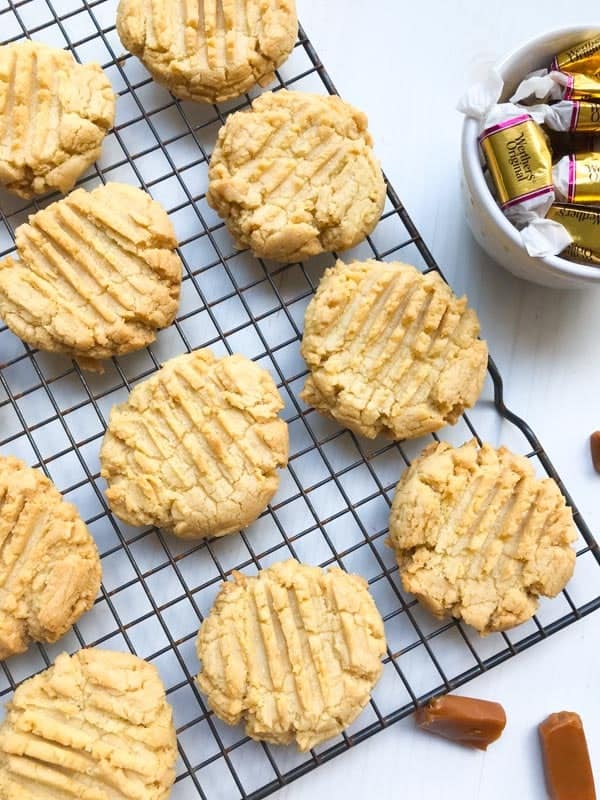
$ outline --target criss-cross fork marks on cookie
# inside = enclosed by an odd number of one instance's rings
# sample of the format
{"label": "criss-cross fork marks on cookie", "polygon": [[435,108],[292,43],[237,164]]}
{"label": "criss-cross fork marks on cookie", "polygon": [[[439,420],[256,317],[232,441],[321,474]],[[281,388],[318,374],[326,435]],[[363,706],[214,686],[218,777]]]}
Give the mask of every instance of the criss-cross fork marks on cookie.
{"label": "criss-cross fork marks on cookie", "polygon": [[6,719],[0,727],[0,796],[5,800],[127,800],[167,800],[174,780],[177,749],[171,709],[166,700],[164,688],[154,667],[133,655],[88,648],[72,656],[61,654],[52,667],[20,685],[8,707]]}
{"label": "criss-cross fork marks on cookie", "polygon": [[101,452],[102,474],[108,482],[107,498],[114,512],[131,525],[154,524],[184,537],[220,536],[238,530],[256,519],[266,506],[277,489],[279,481],[277,470],[288,462],[288,435],[286,423],[277,416],[284,404],[269,373],[242,356],[236,355],[218,359],[206,348],[168,361],[159,372],[135,388],[126,403],[113,408]]}
{"label": "criss-cross fork marks on cookie", "polygon": [[32,641],[54,642],[62,636],[84,612],[91,608],[100,587],[101,570],[99,557],[94,541],[73,505],[64,501],[59,492],[44,475],[13,457],[0,457],[0,660],[24,651]]}
{"label": "criss-cross fork marks on cookie", "polygon": [[289,55],[297,38],[298,25],[294,0],[184,0],[174,3],[168,0],[121,0],[118,11],[117,28],[123,45],[141,59],[157,81],[167,85],[175,95],[182,98],[208,102],[218,102],[241,95],[257,83],[266,85],[273,80],[275,71]]}
{"label": "criss-cross fork marks on cookie", "polygon": [[306,313],[302,352],[310,370],[302,396],[305,401],[358,433],[373,438],[381,434],[394,439],[414,438],[456,422],[463,411],[474,405],[482,389],[487,365],[487,345],[478,339],[479,323],[475,312],[467,306],[466,298],[458,299],[437,273],[422,274],[412,266],[371,261],[348,264],[338,261],[334,267],[327,270]]}
{"label": "criss-cross fork marks on cookie", "polygon": [[29,41],[0,46],[0,180],[8,189],[25,198],[53,190],[67,191],[72,188],[79,176],[99,157],[103,139],[113,124],[115,112],[115,97],[109,81],[98,64],[79,65],[69,52]]}
{"label": "criss-cross fork marks on cookie", "polygon": [[16,231],[16,243],[20,261],[10,257],[0,263],[0,315],[13,332],[31,345],[44,350],[60,352],[83,359],[103,359],[140,349],[155,340],[157,330],[170,324],[177,311],[182,272],[181,263],[175,251],[177,240],[167,214],[148,194],[134,187],[122,184],[107,184],[90,192],[80,189],[36,214]]}
{"label": "criss-cross fork marks on cookie", "polygon": [[575,553],[571,545],[577,539],[572,515],[556,483],[550,479],[536,479],[530,460],[502,448],[497,450],[488,445],[479,448],[474,440],[456,449],[445,443],[433,444],[414,462],[398,484],[390,518],[390,543],[395,548],[404,588],[415,595],[438,617],[450,615],[464,620],[482,633],[505,630],[526,621],[535,613],[540,595],[552,597],[564,588],[574,569]]}
{"label": "criss-cross fork marks on cookie", "polygon": [[346,250],[358,244],[374,229],[382,212],[385,199],[385,186],[380,167],[373,153],[366,116],[338,98],[286,91],[266,94],[254,101],[251,111],[239,112],[229,117],[221,131],[211,160],[207,200],[225,221],[238,246],[251,248],[256,255],[284,262],[296,261],[325,252]]}
{"label": "criss-cross fork marks on cookie", "polygon": [[248,736],[281,744],[295,741],[303,752],[337,734],[354,720],[368,701],[370,694],[382,671],[381,659],[385,651],[383,623],[363,579],[334,568],[326,571],[290,560],[261,571],[255,578],[235,573],[233,582],[224,585],[211,612],[203,624],[198,639],[198,654],[203,664],[198,683],[216,714],[231,725],[245,720]]}

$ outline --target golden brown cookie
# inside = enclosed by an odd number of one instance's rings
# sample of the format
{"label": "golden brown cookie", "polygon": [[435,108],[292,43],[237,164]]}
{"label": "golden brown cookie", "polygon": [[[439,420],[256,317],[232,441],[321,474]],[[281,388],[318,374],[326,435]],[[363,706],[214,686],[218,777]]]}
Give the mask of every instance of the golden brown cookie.
{"label": "golden brown cookie", "polygon": [[0,456],[0,545],[2,556],[0,563],[0,660],[25,651],[32,641],[54,642],[64,635],[83,613],[91,608],[100,588],[101,570],[99,557],[94,541],[74,506],[66,502],[51,482],[41,472],[28,467],[18,459]]}
{"label": "golden brown cookie", "polygon": [[0,728],[0,796],[5,800],[154,800],[167,800],[174,780],[177,748],[171,708],[166,700],[164,688],[156,670],[153,666],[132,655],[91,648],[83,650],[70,657],[65,653],[58,656],[54,665],[19,686],[7,708],[7,715]]}
{"label": "golden brown cookie", "polygon": [[179,98],[213,103],[240,96],[256,84],[265,86],[275,78],[275,71],[289,56],[297,37],[298,25],[294,0],[200,0],[173,4],[170,0],[120,0],[117,17],[117,29],[122,43],[130,52],[139,57],[156,81],[164,85]]}
{"label": "golden brown cookie", "polygon": [[109,80],[98,64],[77,64],[70,52],[27,40],[0,46],[0,182],[13,192],[25,198],[55,190],[65,193],[73,187],[76,181],[100,155],[103,139],[113,124],[115,112],[115,96]]}
{"label": "golden brown cookie", "polygon": [[204,349],[171,359],[153,376],[135,387],[126,403],[113,407],[101,451],[102,475],[109,485],[106,494],[112,510],[122,519],[131,525],[156,525],[184,538],[199,538],[224,535],[238,530],[254,521],[269,503],[279,484],[278,468],[287,465],[288,447],[287,424],[277,416],[284,404],[269,373],[240,354],[217,359],[210,350]]}
{"label": "golden brown cookie", "polygon": [[457,449],[443,442],[430,445],[402,477],[396,490],[390,520],[390,543],[396,552],[404,589],[414,594],[437,617],[451,616],[462,619],[483,634],[505,630],[526,621],[536,612],[539,595],[554,597],[562,590],[572,575],[575,563],[575,553],[571,546],[576,537],[572,514],[553,479],[537,479],[530,461],[503,448],[497,450],[486,444],[479,448],[473,439]]}
{"label": "golden brown cookie", "polygon": [[488,361],[487,344],[478,339],[479,323],[476,313],[468,307],[466,298],[458,299],[436,271],[424,275],[413,267],[396,262],[389,263],[370,261],[346,264],[340,261],[326,271],[306,312],[302,352],[310,370],[302,395],[303,399],[322,413],[358,433],[370,438],[381,435],[394,439],[414,438],[456,422],[464,410],[473,406],[481,393]]}
{"label": "golden brown cookie", "polygon": [[171,324],[178,307],[182,267],[175,249],[177,242],[169,217],[159,204],[143,191],[125,184],[109,183],[90,192],[80,189],[29,218],[29,223],[19,226],[15,234],[19,259],[8,258],[0,263],[0,316],[11,330],[31,346],[81,359],[86,367],[94,368],[94,362],[140,349],[155,340],[157,330]]}
{"label": "golden brown cookie", "polygon": [[356,718],[367,703],[383,669],[381,659],[386,649],[383,622],[364,580],[334,567],[327,571],[289,560],[260,571],[254,578],[234,572],[233,581],[224,584],[209,615],[201,627],[197,644],[198,656],[203,665],[197,681],[216,714],[230,725],[245,721],[247,734],[253,738],[283,745],[295,741],[300,750],[305,751],[342,731]]}
{"label": "golden brown cookie", "polygon": [[232,114],[220,131],[210,164],[207,200],[224,220],[238,247],[248,247],[258,256],[285,262],[297,261],[324,252],[347,250],[360,242],[376,227],[385,203],[385,185],[379,164],[374,155],[366,115],[334,96],[323,96],[285,90],[262,95],[252,105],[252,110]]}

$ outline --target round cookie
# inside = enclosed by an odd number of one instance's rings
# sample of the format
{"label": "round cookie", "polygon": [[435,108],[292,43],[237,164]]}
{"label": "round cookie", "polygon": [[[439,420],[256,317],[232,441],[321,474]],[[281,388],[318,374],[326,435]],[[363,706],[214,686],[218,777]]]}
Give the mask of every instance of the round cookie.
{"label": "round cookie", "polygon": [[101,799],[167,800],[174,782],[177,747],[171,708],[166,700],[164,688],[155,667],[132,655],[91,648],[82,650],[71,657],[65,653],[58,656],[54,665],[19,686],[7,708],[6,718],[0,727],[0,796],[5,800],[51,800],[60,798]]}
{"label": "round cookie", "polygon": [[153,0],[152,4],[141,0],[120,0],[117,16],[117,30],[123,45],[141,60],[157,82],[164,85],[177,97],[201,102],[216,103],[242,95],[256,84],[265,86],[275,78],[275,70],[289,57],[297,38],[298,24],[294,0],[228,0],[173,3],[169,0]]}
{"label": "round cookie", "polygon": [[101,566],[95,543],[74,506],[66,502],[51,482],[40,472],[11,457],[0,456],[0,545],[2,552],[0,563],[0,660],[25,651],[32,641],[54,642],[64,635],[84,612],[91,608],[100,588]]}
{"label": "round cookie", "polygon": [[486,343],[478,339],[479,323],[476,313],[468,307],[466,298],[458,299],[436,271],[423,275],[414,267],[396,262],[388,263],[370,260],[346,264],[340,261],[325,272],[315,296],[306,310],[302,354],[311,372],[306,381],[301,398],[322,413],[359,434],[372,438],[382,435],[395,440],[414,438],[456,422],[465,409],[472,407],[480,395],[485,378],[488,356]]}
{"label": "round cookie", "polygon": [[391,511],[389,541],[396,553],[404,589],[414,594],[437,617],[451,616],[462,619],[483,634],[505,630],[524,622],[536,612],[539,595],[554,597],[564,588],[574,571],[575,553],[571,546],[576,537],[572,514],[553,479],[538,479],[529,460],[502,447],[497,450],[486,444],[479,448],[473,440],[456,449],[445,443],[433,443],[412,464],[398,484]]}
{"label": "round cookie", "polygon": [[306,751],[343,730],[352,723],[367,703],[383,669],[381,659],[386,649],[383,622],[363,579],[334,567],[327,571],[290,560],[262,570],[253,578],[234,572],[233,581],[224,584],[199,632],[197,650],[202,666],[198,679],[199,688],[207,695],[209,705],[222,720],[233,725],[245,720],[247,734],[254,739],[280,744],[295,742],[301,751]]}
{"label": "round cookie", "polygon": [[269,373],[239,354],[217,359],[209,349],[203,349],[170,360],[153,376],[136,386],[125,403],[113,407],[100,455],[103,476],[109,485],[106,494],[112,510],[127,523],[134,525],[155,525],[184,538],[220,536],[239,530],[254,521],[269,503],[279,484],[278,469],[288,463],[288,425],[277,416],[284,404]]}
{"label": "round cookie", "polygon": [[365,115],[335,96],[324,96],[284,90],[264,94],[253,102],[252,109],[230,115],[221,130],[210,162],[207,201],[224,220],[239,249],[249,247],[257,256],[284,262],[298,261],[325,252],[346,250],[360,243],[378,224],[385,200],[385,185],[379,164],[374,155]]}
{"label": "round cookie", "polygon": [[174,249],[178,243],[167,213],[144,191],[125,184],[109,183],[89,192],[79,189],[29,218],[29,223],[17,227],[16,244],[20,259],[7,258],[0,263],[0,315],[12,332],[32,346],[46,351],[59,352],[81,360],[85,367],[98,369],[97,361],[140,349],[155,340],[157,330],[171,324],[178,307],[182,268],[180,260]]}
{"label": "round cookie", "polygon": [[100,155],[103,139],[113,125],[116,99],[109,80],[98,64],[78,64],[70,52],[25,39],[21,42],[0,46],[0,182],[17,195],[26,198],[56,190],[65,193],[73,187],[76,181]]}

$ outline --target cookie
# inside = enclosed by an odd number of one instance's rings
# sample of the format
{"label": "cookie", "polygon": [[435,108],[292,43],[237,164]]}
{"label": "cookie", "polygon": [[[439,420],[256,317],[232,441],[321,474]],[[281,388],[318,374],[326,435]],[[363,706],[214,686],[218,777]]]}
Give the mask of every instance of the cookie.
{"label": "cookie", "polygon": [[130,525],[155,525],[184,538],[220,536],[239,530],[255,520],[273,497],[279,482],[277,469],[286,465],[288,453],[288,425],[277,416],[284,404],[269,373],[241,355],[216,358],[209,349],[203,349],[171,359],[154,375],[134,388],[126,403],[113,407],[100,455],[103,476],[108,484],[106,495],[113,512]]}
{"label": "cookie", "polygon": [[62,353],[83,361],[83,366],[94,368],[94,362],[140,349],[155,340],[157,330],[171,324],[178,307],[182,267],[176,252],[177,240],[168,216],[161,206],[142,190],[123,184],[109,183],[90,192],[80,189],[32,216],[16,230],[16,245],[20,259],[9,257],[0,263],[0,315],[11,331],[32,346],[47,351]]}
{"label": "cookie", "polygon": [[379,164],[374,156],[366,115],[334,96],[323,96],[284,90],[276,93],[266,93],[253,102],[252,109],[230,115],[221,130],[210,162],[207,201],[224,220],[239,249],[250,248],[257,256],[284,262],[294,262],[325,252],[346,250],[360,243],[376,227],[385,203],[385,185]]}
{"label": "cookie", "polygon": [[502,447],[497,450],[486,444],[479,448],[473,440],[456,449],[445,443],[435,443],[428,447],[403,476],[396,490],[390,520],[390,544],[395,548],[404,590],[414,594],[437,617],[451,616],[462,619],[483,634],[506,630],[526,621],[536,612],[539,595],[554,597],[564,588],[574,571],[575,553],[571,546],[576,537],[572,514],[553,479],[538,479],[529,460]]}
{"label": "cookie", "polygon": [[94,541],[74,506],[66,502],[51,482],[40,472],[11,457],[0,456],[0,546],[2,553],[0,564],[0,660],[25,651],[31,642],[54,642],[64,635],[83,613],[91,608],[100,588],[101,570],[99,557]]}
{"label": "cookie", "polygon": [[54,665],[19,686],[7,708],[6,718],[0,727],[0,796],[5,800],[54,800],[70,798],[81,800],[167,800],[174,780],[177,749],[171,709],[166,700],[164,688],[155,667],[132,655],[97,649],[85,649],[70,657],[65,653],[58,656]]}
{"label": "cookie", "polygon": [[302,395],[305,402],[357,433],[370,438],[381,435],[395,440],[414,438],[456,422],[465,409],[472,407],[480,395],[485,378],[488,356],[486,343],[478,339],[479,323],[476,313],[468,307],[466,298],[457,298],[437,272],[423,274],[413,267],[397,262],[387,263],[370,260],[346,264],[340,261],[325,272],[315,296],[306,310],[302,353],[310,371]]}
{"label": "cookie", "polygon": [[169,0],[153,0],[152,4],[141,0],[120,0],[117,17],[117,28],[122,44],[142,61],[157,82],[164,85],[178,98],[213,103],[240,96],[256,84],[265,86],[275,78],[275,71],[289,56],[297,39],[298,25],[294,0],[227,0],[172,4]]}
{"label": "cookie", "polygon": [[104,138],[113,125],[116,99],[109,80],[98,64],[77,64],[70,52],[28,40],[0,46],[0,182],[9,190],[24,198],[56,190],[65,193],[73,187],[76,181],[99,157]]}
{"label": "cookie", "polygon": [[221,719],[233,725],[245,720],[247,734],[252,738],[278,744],[296,743],[302,752],[343,731],[356,718],[367,703],[383,669],[381,659],[386,649],[383,622],[363,579],[334,567],[327,571],[290,560],[260,571],[254,578],[234,572],[233,581],[224,584],[198,634],[197,651],[203,667],[198,677],[199,688],[207,695],[209,705]]}

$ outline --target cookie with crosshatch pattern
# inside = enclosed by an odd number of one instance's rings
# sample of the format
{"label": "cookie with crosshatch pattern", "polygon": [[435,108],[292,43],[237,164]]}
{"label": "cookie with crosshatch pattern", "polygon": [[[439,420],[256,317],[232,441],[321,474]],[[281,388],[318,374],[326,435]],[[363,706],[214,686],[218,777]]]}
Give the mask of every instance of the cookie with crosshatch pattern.
{"label": "cookie with crosshatch pattern", "polygon": [[141,60],[157,82],[164,85],[178,98],[213,103],[238,97],[258,83],[264,87],[275,78],[275,71],[289,56],[296,40],[298,29],[295,0],[198,0],[173,3],[168,0],[120,0],[117,16],[117,28],[122,44]]}
{"label": "cookie with crosshatch pattern", "polygon": [[389,544],[395,549],[404,589],[414,594],[437,617],[451,616],[462,619],[483,634],[509,629],[529,619],[537,609],[539,596],[555,597],[565,586],[574,571],[575,555],[572,545],[577,536],[571,511],[554,480],[537,478],[530,460],[503,447],[499,449],[471,440],[457,449],[444,442],[430,444],[403,475],[397,487],[391,511]]}
{"label": "cookie with crosshatch pattern", "polygon": [[141,189],[121,183],[108,183],[90,191],[80,189],[31,216],[28,223],[17,227],[16,242],[19,259],[9,257],[0,262],[0,316],[12,332],[31,345],[46,351],[63,353],[77,359],[84,368],[101,371],[101,360],[139,350],[154,341],[158,330],[171,324],[178,308],[182,271],[180,259],[175,251],[177,240],[170,219],[162,207]]}
{"label": "cookie with crosshatch pattern", "polygon": [[0,181],[7,189],[25,198],[55,190],[67,193],[77,180],[100,155],[103,140],[115,120],[115,96],[108,78],[98,64],[78,64],[70,52],[25,39],[25,41],[0,46]]}
{"label": "cookie with crosshatch pattern", "polygon": [[249,737],[278,744],[296,743],[303,752],[338,734],[352,723],[367,703],[383,669],[382,658],[386,650],[383,621],[362,577],[345,573],[335,566],[327,570],[290,560],[270,566],[251,577],[234,572],[233,581],[224,583],[211,611],[203,623],[198,636],[197,649],[202,668],[197,680],[211,707],[220,718],[232,725],[244,721]]}
{"label": "cookie with crosshatch pattern", "polygon": [[486,343],[478,338],[479,322],[475,311],[468,307],[466,298],[457,298],[437,272],[423,274],[413,267],[402,263],[369,261],[348,263],[339,261],[324,273],[316,293],[306,310],[302,352],[310,371],[301,397],[320,412],[356,432],[370,438],[382,435],[395,440],[415,438],[456,422],[464,410],[473,406],[481,393],[486,373],[488,354]]}
{"label": "cookie with crosshatch pattern", "polygon": [[56,800],[64,798],[83,800],[167,800],[174,782],[177,747],[172,710],[166,699],[164,687],[155,667],[130,654],[90,648],[70,656],[65,653],[58,656],[54,665],[21,684],[8,705],[6,717],[0,728],[0,796],[5,800]]}
{"label": "cookie with crosshatch pattern", "polygon": [[238,247],[249,248],[258,256],[283,262],[294,262],[326,252],[347,250],[360,243],[377,226],[385,201],[385,185],[379,163],[375,157],[365,115],[337,97],[283,90],[264,94],[253,102],[251,109],[230,115],[221,130],[210,162],[207,201],[225,222]]}
{"label": "cookie with crosshatch pattern", "polygon": [[98,553],[93,539],[74,506],[66,502],[50,480],[39,471],[31,468],[16,458],[0,456],[0,545],[2,557],[0,561],[0,660],[25,651],[31,642],[55,642],[66,633],[82,614],[91,608],[100,587],[101,569]]}
{"label": "cookie with crosshatch pattern", "polygon": [[125,403],[113,407],[100,455],[102,474],[108,485],[106,495],[112,510],[127,523],[134,525],[156,525],[184,538],[220,536],[239,530],[254,521],[269,503],[279,484],[278,469],[288,464],[288,426],[277,414],[285,405],[268,371],[239,354],[218,358],[206,348],[168,360],[159,371],[135,387]]}

